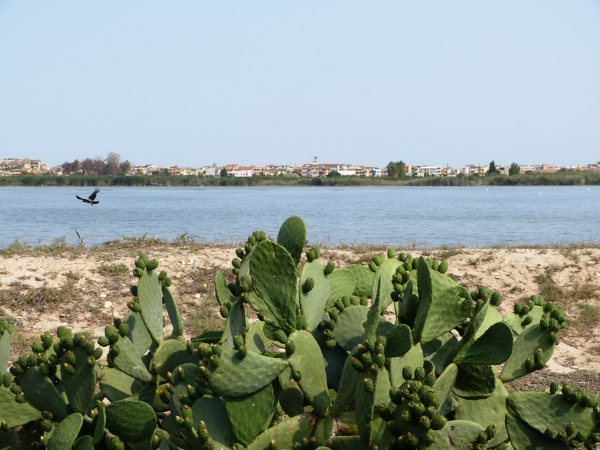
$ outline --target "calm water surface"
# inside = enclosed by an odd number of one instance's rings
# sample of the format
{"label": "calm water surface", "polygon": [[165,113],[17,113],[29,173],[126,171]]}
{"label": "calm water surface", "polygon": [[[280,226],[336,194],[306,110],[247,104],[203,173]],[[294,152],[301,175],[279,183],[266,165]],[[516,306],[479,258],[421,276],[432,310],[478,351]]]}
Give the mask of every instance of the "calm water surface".
{"label": "calm water surface", "polygon": [[309,242],[334,245],[358,243],[409,244],[438,246],[461,244],[475,246],[582,242],[600,242],[600,187],[313,187],[103,188],[97,198],[101,203],[93,207],[76,200],[75,194],[86,198],[91,192],[91,188],[0,188],[0,247],[6,247],[17,239],[31,244],[50,243],[53,238],[64,236],[69,243],[77,244],[76,229],[88,244],[99,243],[125,236],[147,236],[170,239],[188,232],[201,242],[241,242],[256,228],[275,238],[281,223],[291,215],[300,215],[307,222]]}

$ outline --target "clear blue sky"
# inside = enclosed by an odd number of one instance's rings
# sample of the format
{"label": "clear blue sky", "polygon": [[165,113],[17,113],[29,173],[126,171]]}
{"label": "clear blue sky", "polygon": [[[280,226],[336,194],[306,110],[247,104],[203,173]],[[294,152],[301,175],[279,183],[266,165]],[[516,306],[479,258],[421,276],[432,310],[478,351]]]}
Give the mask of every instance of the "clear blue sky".
{"label": "clear blue sky", "polygon": [[115,152],[135,164],[179,165],[305,163],[317,154],[321,162],[343,162],[384,166],[390,161],[404,160],[408,164],[464,165],[477,162],[583,164],[600,160],[600,0],[341,1],[140,1],[0,1],[0,157],[36,157],[51,165]]}

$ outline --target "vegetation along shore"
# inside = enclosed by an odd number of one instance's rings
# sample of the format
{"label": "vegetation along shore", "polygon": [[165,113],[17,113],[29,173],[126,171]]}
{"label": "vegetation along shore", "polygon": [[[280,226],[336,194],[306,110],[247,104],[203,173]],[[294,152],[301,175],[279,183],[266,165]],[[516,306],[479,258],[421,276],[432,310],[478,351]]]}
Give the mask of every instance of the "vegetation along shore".
{"label": "vegetation along shore", "polygon": [[587,172],[560,171],[553,173],[525,173],[521,175],[459,175],[455,177],[424,177],[397,179],[390,177],[332,176],[323,177],[275,176],[236,177],[210,177],[151,175],[131,175],[127,176],[91,175],[58,176],[50,175],[24,175],[16,177],[0,177],[0,186],[32,186],[43,187],[76,186],[545,186],[565,186],[600,185],[600,173]]}

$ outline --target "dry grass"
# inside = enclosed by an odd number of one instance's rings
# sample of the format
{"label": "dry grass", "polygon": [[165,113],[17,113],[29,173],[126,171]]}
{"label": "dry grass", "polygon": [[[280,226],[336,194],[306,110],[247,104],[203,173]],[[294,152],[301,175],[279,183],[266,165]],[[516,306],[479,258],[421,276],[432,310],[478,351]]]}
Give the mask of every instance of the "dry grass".
{"label": "dry grass", "polygon": [[114,277],[121,278],[129,274],[132,270],[126,265],[122,263],[112,264],[103,263],[97,270],[98,274],[105,277]]}

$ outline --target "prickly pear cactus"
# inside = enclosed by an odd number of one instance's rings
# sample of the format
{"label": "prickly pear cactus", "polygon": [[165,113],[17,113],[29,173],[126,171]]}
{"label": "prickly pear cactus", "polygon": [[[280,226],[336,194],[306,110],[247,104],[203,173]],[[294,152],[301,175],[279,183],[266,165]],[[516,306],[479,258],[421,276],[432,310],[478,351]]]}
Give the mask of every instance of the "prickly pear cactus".
{"label": "prickly pear cactus", "polygon": [[[276,242],[267,239],[264,232],[254,231],[232,261],[235,283],[227,284],[220,270],[215,277],[216,306],[226,321],[224,329],[183,340],[184,325],[165,271],[157,272],[158,263],[142,254],[135,262],[134,275],[140,280],[131,289],[130,314],[108,326],[97,344],[106,348],[106,366],[98,361],[104,354],[86,335],[59,328],[56,337],[45,332],[29,353],[18,358],[0,380],[0,445],[12,428],[33,422],[20,444],[22,448],[109,449],[295,449],[468,449],[593,448],[600,439],[600,404],[583,390],[552,384],[547,392],[509,394],[503,384],[543,368],[551,356],[567,321],[563,312],[536,295],[504,317],[497,311],[503,296],[482,285],[472,293],[445,275],[448,263],[389,250],[373,257],[369,264],[338,268],[323,258],[318,247],[305,248],[306,226],[298,216],[283,223]],[[11,327],[0,321],[0,369],[6,370]],[[251,322],[245,313],[253,308],[259,320]],[[173,331],[164,333],[167,316]]]}

